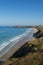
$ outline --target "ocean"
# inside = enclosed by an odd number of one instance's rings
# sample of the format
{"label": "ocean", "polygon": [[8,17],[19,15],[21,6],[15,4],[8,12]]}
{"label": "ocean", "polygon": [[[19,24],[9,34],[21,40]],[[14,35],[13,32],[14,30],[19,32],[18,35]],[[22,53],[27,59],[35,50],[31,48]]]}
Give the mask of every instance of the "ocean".
{"label": "ocean", "polygon": [[21,35],[30,29],[24,28],[16,28],[12,27],[0,26],[0,45],[7,42],[8,41],[9,41],[15,38],[16,36],[16,38],[20,36],[18,35]]}
{"label": "ocean", "polygon": [[[14,53],[22,46],[28,41],[32,39],[33,37],[33,30],[28,28],[21,28],[9,27],[2,27],[1,25],[0,30],[0,61],[5,61],[10,57],[11,57],[13,53]],[[7,54],[7,58],[6,56]]]}

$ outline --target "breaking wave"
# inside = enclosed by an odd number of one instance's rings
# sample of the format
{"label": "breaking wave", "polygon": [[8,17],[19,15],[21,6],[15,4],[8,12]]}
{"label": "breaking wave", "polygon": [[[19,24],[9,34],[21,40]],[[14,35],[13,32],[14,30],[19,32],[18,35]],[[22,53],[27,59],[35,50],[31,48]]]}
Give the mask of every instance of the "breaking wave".
{"label": "breaking wave", "polygon": [[[29,32],[33,31],[31,30],[33,29],[30,29],[28,30],[24,33],[13,38],[8,41],[5,42],[0,45],[0,51],[4,49],[2,48],[4,48],[8,45],[14,42],[20,41],[18,40],[22,39],[24,36],[28,36]],[[17,43],[13,43],[15,44]]]}

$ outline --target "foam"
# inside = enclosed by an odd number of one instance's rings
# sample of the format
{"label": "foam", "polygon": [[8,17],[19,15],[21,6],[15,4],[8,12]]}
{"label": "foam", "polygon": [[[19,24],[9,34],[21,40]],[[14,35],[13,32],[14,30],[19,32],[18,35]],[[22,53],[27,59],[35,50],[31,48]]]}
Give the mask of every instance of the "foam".
{"label": "foam", "polygon": [[0,45],[0,52],[2,50],[8,45],[12,42],[16,42],[15,41],[17,42],[18,41],[25,36],[29,35],[27,34],[32,30],[29,30],[24,33],[13,38],[8,41],[7,41]]}

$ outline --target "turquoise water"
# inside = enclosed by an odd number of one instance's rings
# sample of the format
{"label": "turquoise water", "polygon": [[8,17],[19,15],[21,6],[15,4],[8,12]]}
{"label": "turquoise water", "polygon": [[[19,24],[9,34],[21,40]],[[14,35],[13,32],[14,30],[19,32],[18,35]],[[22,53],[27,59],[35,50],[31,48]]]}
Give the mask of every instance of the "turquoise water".
{"label": "turquoise water", "polygon": [[27,31],[27,28],[16,28],[8,27],[4,27],[0,26],[0,44],[1,44],[5,42],[10,40],[11,39],[24,33]]}

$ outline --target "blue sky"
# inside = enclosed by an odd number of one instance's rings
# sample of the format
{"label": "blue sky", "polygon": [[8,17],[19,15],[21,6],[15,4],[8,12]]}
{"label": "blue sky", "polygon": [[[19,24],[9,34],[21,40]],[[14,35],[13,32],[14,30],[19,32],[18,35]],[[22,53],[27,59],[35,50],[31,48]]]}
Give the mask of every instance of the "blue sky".
{"label": "blue sky", "polygon": [[0,26],[3,25],[38,25],[43,24],[43,0],[0,0]]}

